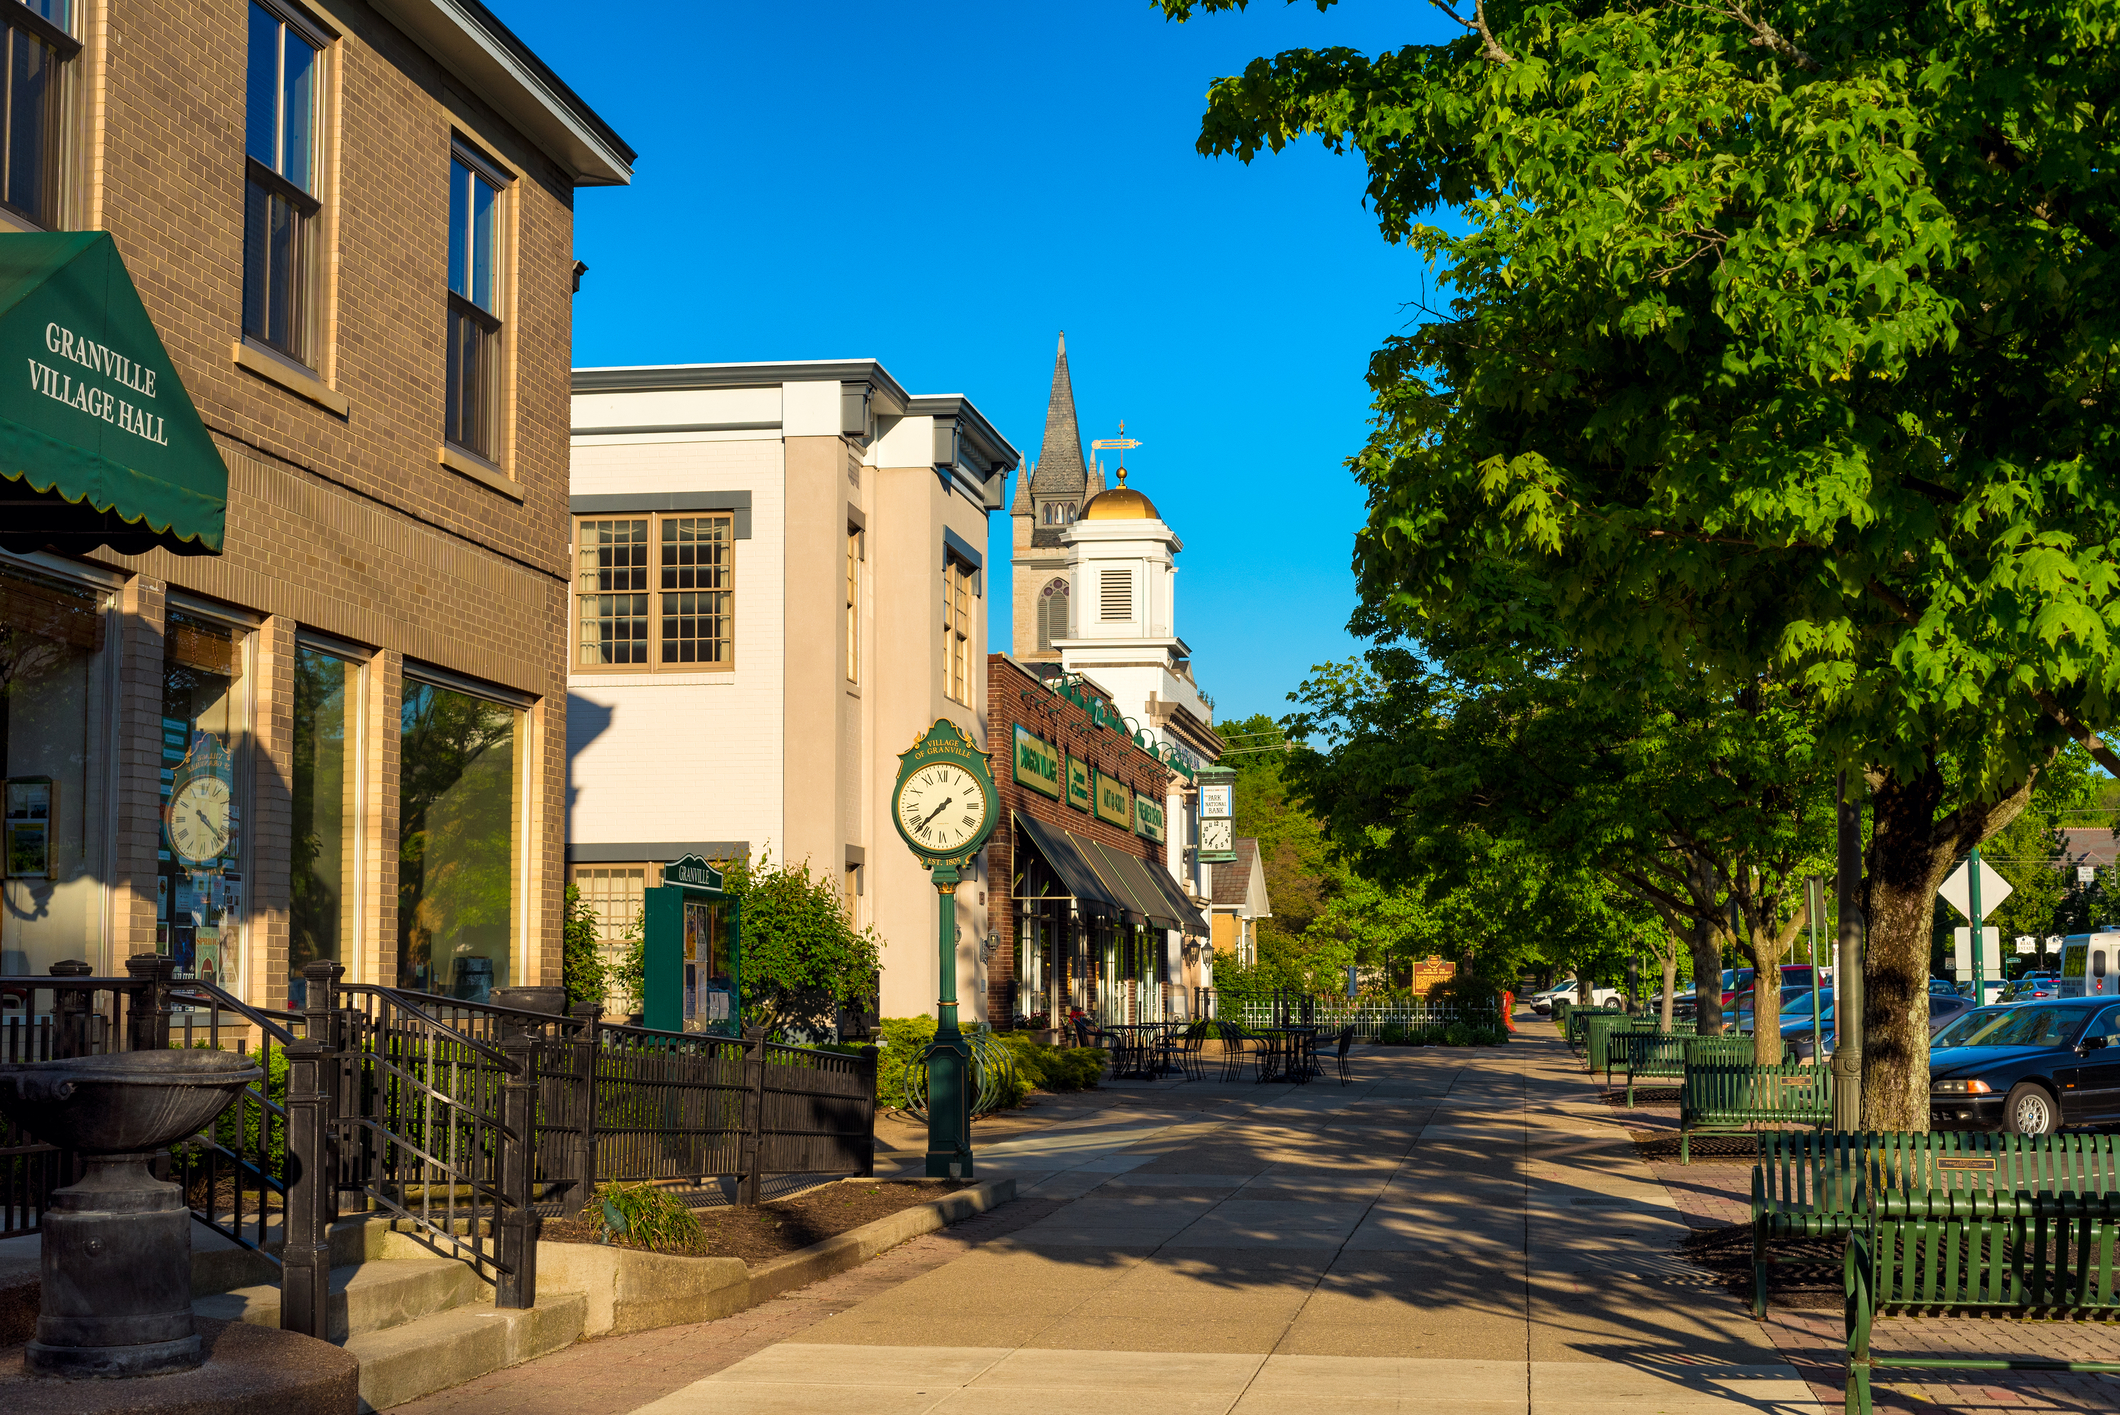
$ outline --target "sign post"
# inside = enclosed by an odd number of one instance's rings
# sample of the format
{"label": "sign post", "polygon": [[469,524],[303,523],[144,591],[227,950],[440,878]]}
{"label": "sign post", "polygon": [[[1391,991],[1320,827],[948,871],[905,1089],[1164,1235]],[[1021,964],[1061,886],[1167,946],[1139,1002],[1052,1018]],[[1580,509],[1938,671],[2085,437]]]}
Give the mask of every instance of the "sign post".
{"label": "sign post", "polygon": [[1968,860],[1939,887],[1938,893],[1965,917],[1970,925],[1971,970],[1973,983],[1972,1000],[1976,1006],[1985,1004],[1984,981],[1986,946],[1986,932],[1982,927],[1986,912],[2001,905],[2014,890],[2009,883],[1982,860],[1977,846],[1970,851]]}
{"label": "sign post", "polygon": [[928,1146],[924,1173],[929,1177],[973,1178],[974,1164],[969,1130],[973,1057],[958,1022],[955,894],[964,868],[985,844],[997,822],[998,802],[988,754],[978,749],[956,724],[941,718],[900,757],[901,767],[892,795],[892,814],[900,835],[929,871],[939,899],[937,1033],[924,1058],[928,1069]]}
{"label": "sign post", "polygon": [[1817,875],[1807,876],[1808,961],[1810,968],[1813,1032],[1812,1063],[1822,1068],[1826,1063],[1822,1053],[1821,993],[1823,986],[1823,977],[1817,958],[1819,924],[1824,915],[1823,879]]}

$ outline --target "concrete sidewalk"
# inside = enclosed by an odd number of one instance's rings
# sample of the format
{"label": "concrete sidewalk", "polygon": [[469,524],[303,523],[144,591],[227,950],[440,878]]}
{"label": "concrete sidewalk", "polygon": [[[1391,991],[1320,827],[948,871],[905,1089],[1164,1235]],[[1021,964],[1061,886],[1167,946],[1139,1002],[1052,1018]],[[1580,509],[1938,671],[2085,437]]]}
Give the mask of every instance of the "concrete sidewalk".
{"label": "concrete sidewalk", "polygon": [[1501,1049],[1360,1050],[1351,1087],[1324,1078],[1306,1087],[1168,1083],[1171,1105],[1146,1096],[980,1149],[981,1176],[1013,1174],[1027,1198],[1064,1202],[1040,1219],[822,1319],[795,1335],[640,1408],[642,1415],[774,1415],[854,1406],[877,1415],[1136,1400],[1178,1415],[1320,1406],[1371,1415],[1387,1412],[1776,1412],[1819,1411],[1809,1389],[1737,1302],[1673,1255],[1686,1224],[1608,1111],[1582,1088],[1565,1048],[1539,1028]]}

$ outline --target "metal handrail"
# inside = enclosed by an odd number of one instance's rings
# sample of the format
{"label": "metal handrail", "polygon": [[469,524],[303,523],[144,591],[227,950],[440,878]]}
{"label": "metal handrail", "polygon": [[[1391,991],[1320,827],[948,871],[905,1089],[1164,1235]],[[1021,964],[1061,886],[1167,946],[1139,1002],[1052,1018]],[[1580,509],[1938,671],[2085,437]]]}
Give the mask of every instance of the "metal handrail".
{"label": "metal handrail", "polygon": [[[462,1032],[433,1016],[411,999],[421,996],[430,996],[372,984],[340,984],[337,990],[342,993],[376,996],[391,1002],[430,1027],[445,1034],[446,1038],[476,1051],[512,1075],[520,1073],[520,1067],[502,1052]],[[524,1012],[516,1015],[549,1022],[549,1015]]]}

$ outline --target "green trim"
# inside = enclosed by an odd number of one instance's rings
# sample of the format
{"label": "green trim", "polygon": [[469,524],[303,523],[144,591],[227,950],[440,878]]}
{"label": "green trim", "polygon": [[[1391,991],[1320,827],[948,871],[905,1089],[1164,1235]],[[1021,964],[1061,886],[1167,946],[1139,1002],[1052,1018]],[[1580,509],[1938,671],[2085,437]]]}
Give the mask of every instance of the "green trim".
{"label": "green trim", "polygon": [[227,467],[181,382],[108,232],[0,234],[0,353],[19,357],[9,395],[0,398],[0,478],[37,495],[29,504],[0,487],[0,498],[14,502],[0,521],[11,540],[45,540],[76,550],[111,541],[129,551],[156,543],[179,554],[221,553],[225,526]]}

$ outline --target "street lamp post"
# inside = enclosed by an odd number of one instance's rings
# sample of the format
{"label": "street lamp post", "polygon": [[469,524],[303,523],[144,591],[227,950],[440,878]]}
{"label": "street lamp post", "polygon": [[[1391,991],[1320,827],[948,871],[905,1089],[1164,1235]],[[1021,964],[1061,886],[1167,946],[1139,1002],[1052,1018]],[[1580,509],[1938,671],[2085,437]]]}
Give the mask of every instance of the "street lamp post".
{"label": "street lamp post", "polygon": [[1837,823],[1838,932],[1836,966],[1835,1052],[1833,1058],[1835,1130],[1859,1132],[1862,1118],[1862,921],[1858,904],[1861,867],[1861,802],[1850,797],[1846,771],[1839,776]]}

